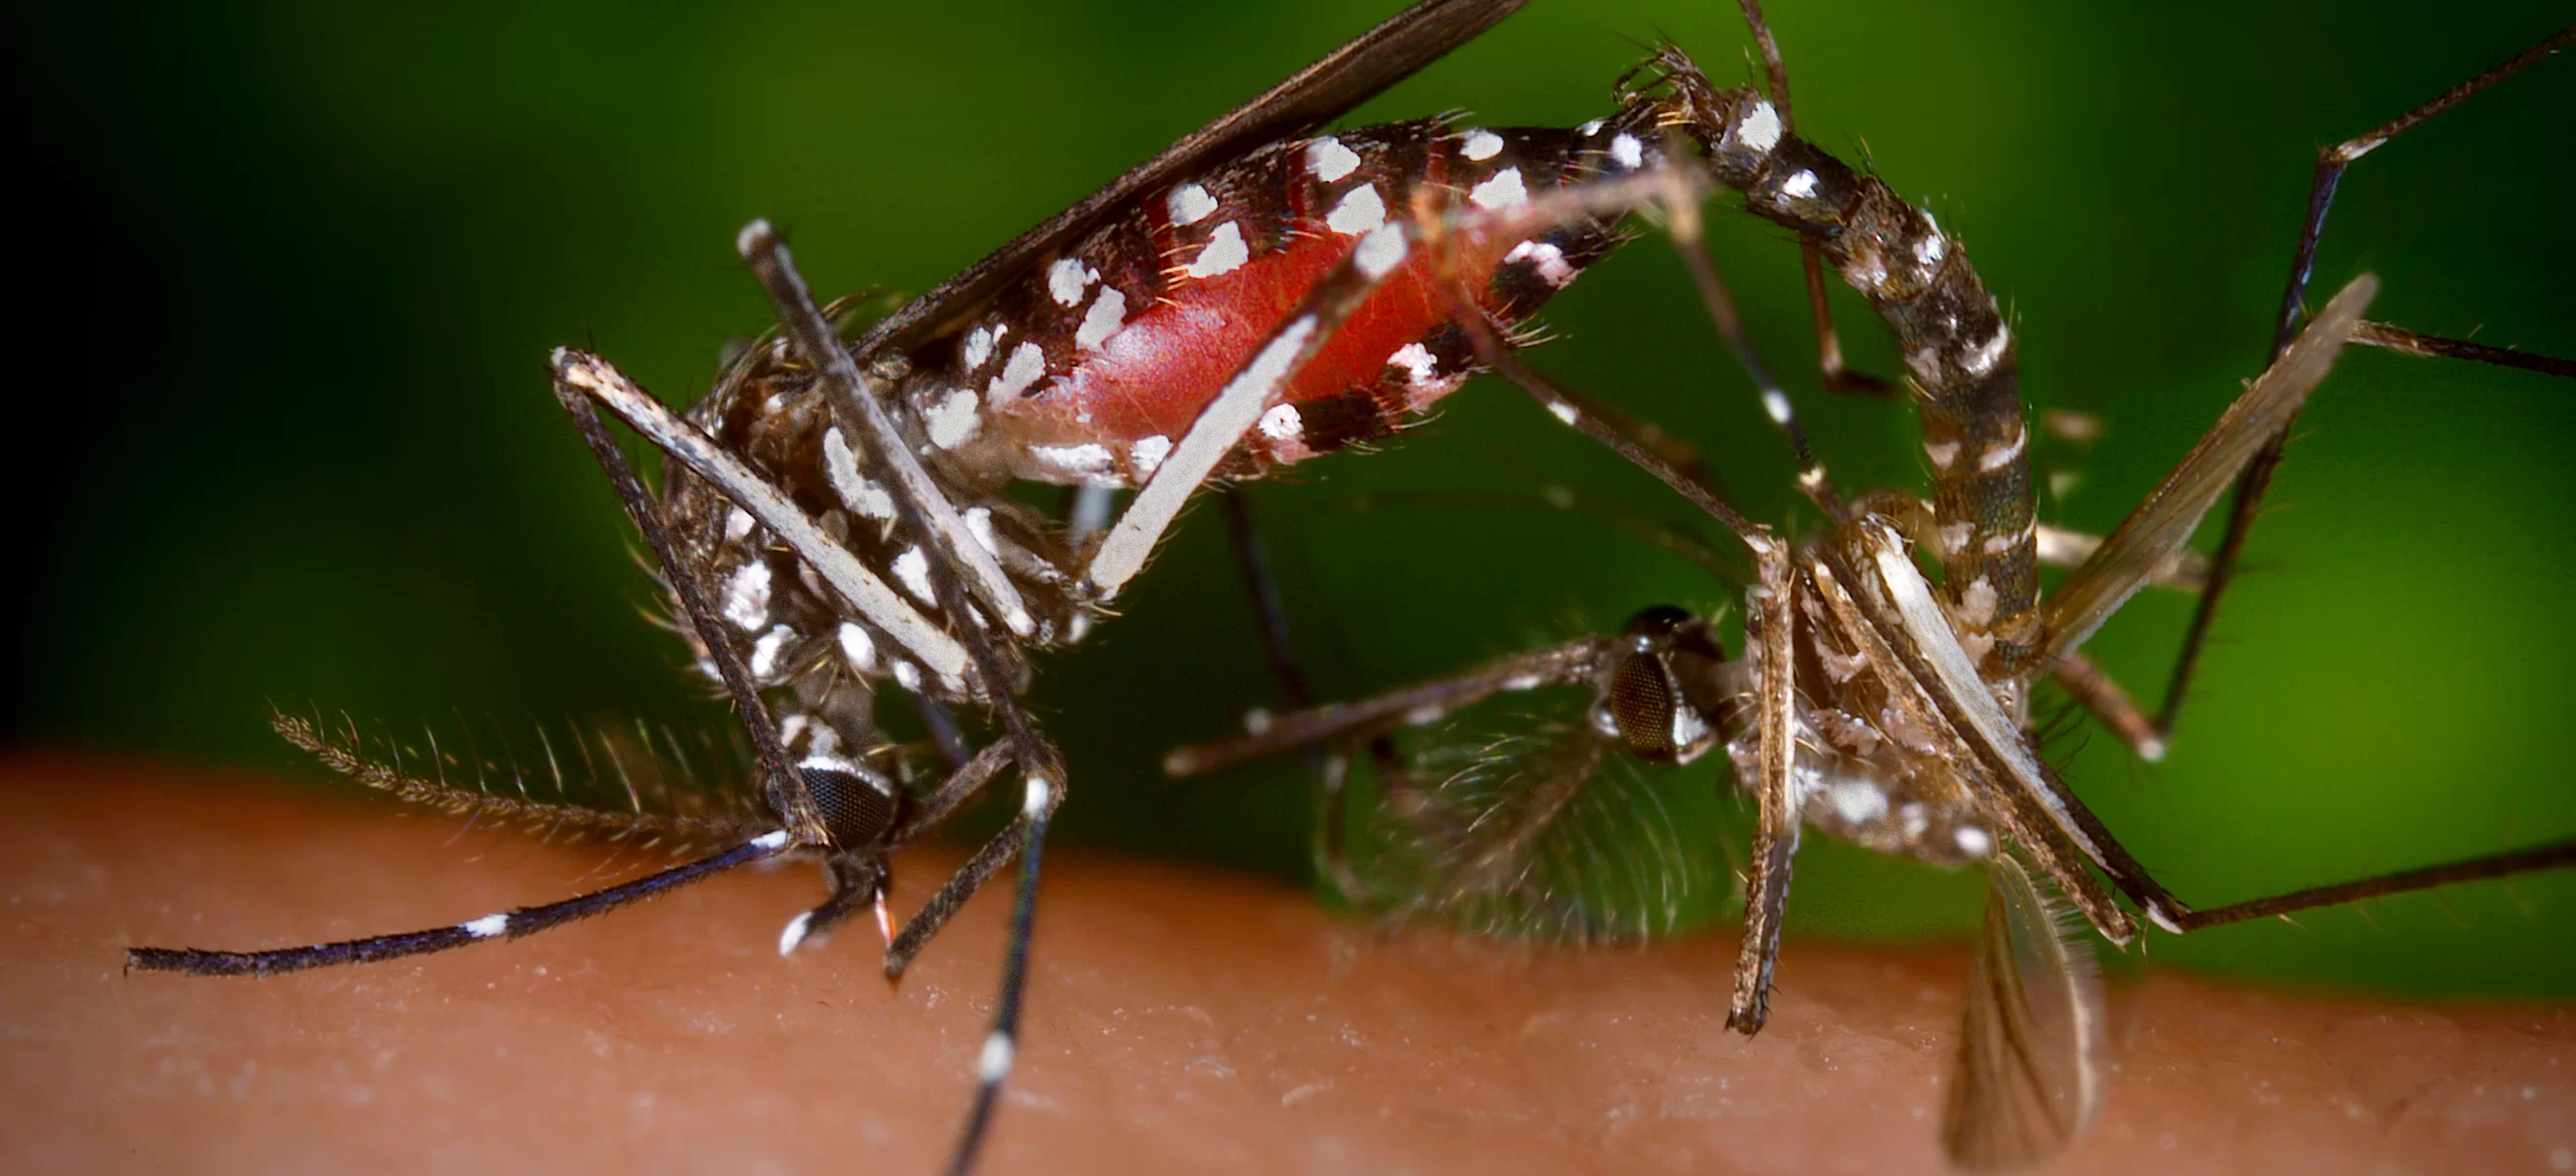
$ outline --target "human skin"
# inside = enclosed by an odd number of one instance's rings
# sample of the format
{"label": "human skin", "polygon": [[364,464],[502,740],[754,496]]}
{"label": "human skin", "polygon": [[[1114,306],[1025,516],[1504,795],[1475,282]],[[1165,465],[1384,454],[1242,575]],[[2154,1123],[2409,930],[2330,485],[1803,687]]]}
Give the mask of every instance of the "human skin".
{"label": "human skin", "polygon": [[[881,979],[873,931],[862,924],[787,960],[775,954],[778,927],[822,895],[811,869],[741,870],[639,907],[535,937],[414,959],[256,980],[124,973],[128,945],[274,946],[443,924],[566,895],[636,870],[636,858],[296,796],[276,780],[89,758],[0,759],[0,864],[12,945],[0,967],[0,1167],[10,1171],[934,1170],[954,1140],[991,1003],[1007,904],[999,889],[969,905],[897,988]],[[1752,1040],[1722,1031],[1735,942],[1716,933],[1634,950],[1530,950],[1440,932],[1383,932],[1265,880],[1059,851],[1048,855],[1028,1019],[985,1171],[1942,1171],[1936,1123],[1966,967],[1964,951],[1788,945],[1769,1028]],[[2154,971],[2111,996],[2118,1066],[2103,1115],[2063,1165],[2078,1171],[2565,1171],[2576,1165],[2576,1007],[2536,1005],[2405,1005],[2252,990]],[[960,853],[934,845],[899,861],[898,905],[916,902]]]}

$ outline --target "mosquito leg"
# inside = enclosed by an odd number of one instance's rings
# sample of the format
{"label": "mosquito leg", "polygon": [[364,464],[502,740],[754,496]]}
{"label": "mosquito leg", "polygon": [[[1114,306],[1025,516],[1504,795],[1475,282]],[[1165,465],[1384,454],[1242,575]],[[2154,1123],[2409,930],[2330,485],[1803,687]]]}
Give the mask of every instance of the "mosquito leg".
{"label": "mosquito leg", "polygon": [[[1847,369],[1831,315],[1819,246],[1802,239],[1801,256],[1812,318],[1816,325],[1819,367],[1826,390],[1838,393],[1882,398],[1894,396],[1897,388],[1888,381]],[[1740,0],[1740,7],[1761,54],[1784,134],[1796,133],[1788,79],[1784,61],[1757,0]]]}
{"label": "mosquito leg", "polygon": [[830,540],[808,516],[740,460],[598,357],[562,348],[554,357],[556,379],[609,410],[659,449],[709,483],[791,546],[846,604],[883,629],[942,679],[958,679],[966,671],[968,654],[958,641],[917,612],[843,546]]}
{"label": "mosquito leg", "polygon": [[2563,378],[2576,378],[2576,361],[2512,348],[2487,345],[2421,333],[2388,324],[2364,321],[2354,332],[2352,341],[2419,357],[2454,359],[2522,370]]}
{"label": "mosquito leg", "polygon": [[788,251],[765,221],[754,221],[737,241],[740,251],[779,309],[784,330],[818,372],[835,417],[861,437],[873,467],[893,471],[898,519],[910,533],[930,537],[945,555],[928,563],[935,598],[963,635],[964,648],[1006,730],[1027,789],[1022,817],[950,879],[887,949],[885,971],[893,980],[964,901],[1015,855],[1021,862],[1003,974],[990,1031],[979,1063],[977,1092],[949,1170],[962,1173],[970,1169],[1011,1064],[1025,993],[1041,847],[1049,820],[1064,798],[1066,777],[1060,754],[1016,700],[1015,658],[992,635],[970,622],[968,591],[999,612],[1011,632],[1027,635],[1035,624],[991,554],[967,533],[952,504],[920,467],[877,398],[861,395],[863,380],[795,269]]}
{"label": "mosquito leg", "polygon": [[250,952],[211,951],[192,949],[136,948],[127,951],[128,970],[181,972],[200,976],[270,975],[332,965],[366,963],[445,950],[500,938],[519,938],[648,899],[721,872],[782,853],[792,845],[788,831],[780,830],[760,835],[725,851],[624,883],[551,904],[499,912],[451,926],[302,947]]}
{"label": "mosquito leg", "polygon": [[1758,1033],[1767,1019],[1767,1000],[1777,962],[1789,885],[1801,824],[1793,780],[1795,749],[1795,663],[1792,643],[1795,608],[1791,568],[1785,548],[1766,538],[1756,546],[1758,584],[1748,595],[1749,621],[1758,651],[1759,691],[1756,719],[1759,743],[1758,822],[1747,867],[1745,924],[1726,1026],[1748,1036]]}
{"label": "mosquito leg", "polygon": [[2172,931],[2189,932],[2232,923],[2448,885],[2538,871],[2576,866],[2576,839],[2531,848],[2394,873],[2214,908],[2178,911]]}
{"label": "mosquito leg", "polygon": [[[2102,546],[2102,537],[2041,523],[2035,534],[2036,553],[2040,565],[2070,570],[2082,566]],[[2206,587],[2209,567],[2208,560],[2197,552],[2179,549],[2165,557],[2149,572],[2146,583],[2152,586],[2197,593]]]}
{"label": "mosquito leg", "polygon": [[2052,667],[2052,676],[2082,706],[2129,745],[2140,759],[2152,763],[2161,761],[2168,749],[2150,720],[2118,684],[2089,659],[2077,652],[2062,656]]}
{"label": "mosquito leg", "polygon": [[622,450],[607,433],[581,383],[572,376],[584,369],[569,362],[567,353],[559,350],[554,357],[553,389],[559,403],[606,474],[629,519],[644,538],[662,576],[681,605],[682,619],[691,629],[695,644],[714,663],[763,769],[763,796],[770,810],[794,830],[800,843],[821,844],[828,840],[821,815],[798,773],[789,762],[778,732],[694,572],[682,558],[643,485]]}
{"label": "mosquito leg", "polygon": [[926,694],[917,694],[912,695],[916,710],[939,753],[943,764],[952,772],[965,766],[973,754],[953,712],[944,704]]}
{"label": "mosquito leg", "polygon": [[1369,736],[1403,725],[1426,725],[1499,693],[1550,685],[1590,683],[1619,648],[1620,639],[1594,636],[1494,660],[1461,673],[1427,681],[1356,702],[1330,705],[1275,717],[1253,733],[1175,749],[1165,756],[1164,769],[1168,776],[1185,777],[1221,770],[1313,746]]}
{"label": "mosquito leg", "polygon": [[[2553,34],[2534,47],[2449,90],[2429,102],[2355,138],[2321,151],[2314,171],[2307,212],[2277,316],[2275,336],[2266,363],[2277,361],[2296,338],[2326,216],[2345,169],[2361,156],[2576,42],[2576,25]],[[2156,726],[2169,738],[2186,698],[2221,598],[2236,569],[2250,528],[2280,461],[2291,422],[2285,422],[2240,474],[2226,529],[2211,562],[2209,580],[2181,647]],[[2412,337],[2467,349],[2477,346],[2429,336]],[[2466,350],[2436,350],[2429,353],[2482,359]],[[2549,361],[2558,366],[2532,369],[2569,374],[2565,361]]]}
{"label": "mosquito leg", "polygon": [[[1848,518],[1848,509],[1831,484],[1804,431],[1796,422],[1791,401],[1760,359],[1745,332],[1732,297],[1705,253],[1699,202],[1678,191],[1666,202],[1667,230],[1690,275],[1709,318],[1759,392],[1765,411],[1789,442],[1798,467],[1798,485],[1823,511],[1838,523]],[[1830,324],[1823,327],[1827,341],[1832,341]],[[1815,249],[1806,247],[1812,265]],[[1818,276],[1811,268],[1811,280]]]}
{"label": "mosquito leg", "polygon": [[1259,533],[1247,491],[1229,483],[1217,494],[1224,508],[1228,534],[1242,580],[1261,628],[1263,649],[1274,680],[1287,706],[1301,710],[1310,706],[1312,696],[1306,680],[1295,659],[1287,614],[1271,569],[1266,547]]}

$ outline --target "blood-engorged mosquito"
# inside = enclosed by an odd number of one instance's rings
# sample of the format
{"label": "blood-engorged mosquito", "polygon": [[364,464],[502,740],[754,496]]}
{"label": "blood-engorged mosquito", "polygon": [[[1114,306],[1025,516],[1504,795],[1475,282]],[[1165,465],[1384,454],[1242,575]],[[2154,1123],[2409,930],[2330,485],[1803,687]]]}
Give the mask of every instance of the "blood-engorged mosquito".
{"label": "blood-engorged mosquito", "polygon": [[[1625,214],[1691,187],[1698,169],[1664,159],[1664,105],[1637,100],[1577,129],[1490,128],[1431,119],[1324,135],[1306,134],[1514,12],[1519,0],[1423,0],[846,341],[766,221],[743,229],[736,248],[778,308],[780,334],[749,347],[686,415],[669,410],[602,358],[565,347],[552,355],[553,388],[649,549],[678,632],[739,715],[755,761],[749,805],[711,811],[685,830],[652,816],[622,816],[640,833],[680,832],[712,853],[590,894],[414,932],[263,951],[132,948],[132,969],[258,976],[434,952],[542,931],[790,852],[822,858],[832,892],[780,934],[783,955],[872,910],[888,937],[884,970],[897,977],[981,884],[1017,860],[1020,872],[1000,990],[953,1167],[971,1165],[1017,1050],[1041,843],[1068,784],[1062,755],[1020,701],[1035,653],[1074,642],[1143,566],[1187,499],[1213,477],[1242,478],[1389,432],[1461,384],[1476,367],[1481,331],[1508,330],[1622,239]],[[1009,766],[1025,781],[1020,813],[896,931],[885,905],[890,857],[978,794]],[[284,717],[279,730],[342,772],[402,797],[476,815],[586,823],[547,800],[495,801]],[[950,707],[988,717],[995,736],[979,750],[951,741],[944,780],[916,792],[876,721],[876,687],[891,683],[943,726]],[[604,407],[677,464],[657,498],[597,418]],[[1060,527],[1008,493],[1022,479],[1083,487],[1073,518]],[[1100,491],[1137,491],[1113,520]],[[1473,329],[1447,321],[1472,306]]]}
{"label": "blood-engorged mosquito", "polygon": [[[2183,904],[2110,833],[2035,749],[2031,692],[2052,677],[2148,760],[2160,759],[2215,607],[2290,425],[2347,342],[2576,377],[2570,361],[2415,334],[2362,318],[2380,283],[2360,276],[2307,319],[2305,290],[2334,188],[2349,161],[2576,41],[2575,27],[2322,156],[2267,369],[2154,491],[2105,539],[2040,542],[2011,333],[1931,217],[1788,133],[1785,73],[1755,4],[1746,3],[1779,108],[1751,89],[1719,89],[1669,47],[1647,68],[1650,81],[1680,95],[1676,117],[1755,213],[1792,228],[1873,303],[1896,333],[1922,417],[1934,495],[1843,496],[1816,458],[1785,399],[1751,359],[1713,274],[1697,269],[1713,317],[1747,362],[1798,461],[1800,489],[1828,520],[1828,532],[1792,546],[1742,516],[1701,482],[1580,405],[1481,331],[1479,355],[1559,417],[1658,477],[1730,532],[1753,557],[1740,660],[1728,658],[1713,620],[1667,606],[1640,611],[1622,635],[1582,638],[1358,702],[1261,719],[1249,735],[1172,752],[1166,769],[1185,776],[1320,743],[1372,741],[1503,694],[1563,685],[1590,689],[1594,702],[1574,721],[1468,749],[1464,761],[1417,773],[1382,744],[1376,875],[1347,859],[1338,771],[1326,775],[1326,866],[1359,900],[1576,937],[1650,933],[1669,919],[1650,908],[1694,872],[1668,859],[1605,882],[1593,873],[1622,863],[1597,842],[1612,822],[1636,830],[1628,854],[1679,858],[1673,831],[1594,779],[1612,757],[1685,763],[1721,746],[1760,813],[1746,872],[1747,922],[1728,1024],[1749,1035],[1763,1026],[1800,825],[1809,824],[1869,848],[1944,866],[1989,862],[1990,899],[1948,1098],[1944,1136],[1953,1159],[1978,1168],[2020,1166],[2052,1155],[2081,1133],[2101,1099],[2105,1033],[2088,949],[2061,925],[2060,894],[2095,932],[2123,947],[2149,923],[2175,934],[2454,883],[2576,865],[2576,839],[2200,910]],[[2162,714],[2146,715],[2077,651],[2140,588],[2159,577],[2192,581],[2202,598]],[[2213,562],[2185,568],[2182,548],[2203,516],[2241,478],[2240,506]],[[2074,570],[2043,598],[2036,567],[2054,557]],[[1696,229],[1677,205],[1675,235],[1695,250]]]}

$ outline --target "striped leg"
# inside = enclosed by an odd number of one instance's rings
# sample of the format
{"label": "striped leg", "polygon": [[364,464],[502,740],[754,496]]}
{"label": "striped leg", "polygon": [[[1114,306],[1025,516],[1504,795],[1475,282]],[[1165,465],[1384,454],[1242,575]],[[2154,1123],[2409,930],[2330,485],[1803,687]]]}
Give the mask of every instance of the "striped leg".
{"label": "striped leg", "polygon": [[263,976],[334,965],[366,963],[440,951],[500,938],[519,938],[648,899],[736,867],[776,856],[790,849],[790,834],[783,830],[763,834],[725,851],[615,886],[547,905],[511,909],[445,927],[302,947],[245,952],[135,947],[127,952],[128,970],[180,972],[200,976],[248,975]]}

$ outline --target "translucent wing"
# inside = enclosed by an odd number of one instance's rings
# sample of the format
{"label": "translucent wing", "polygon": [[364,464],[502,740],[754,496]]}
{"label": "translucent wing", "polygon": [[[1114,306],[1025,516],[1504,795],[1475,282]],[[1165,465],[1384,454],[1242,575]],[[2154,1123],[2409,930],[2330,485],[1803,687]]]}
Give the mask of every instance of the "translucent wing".
{"label": "translucent wing", "polygon": [[1726,915],[1734,899],[1730,817],[1708,772],[1642,764],[1585,719],[1588,691],[1557,687],[1493,714],[1479,712],[1405,740],[1404,774],[1379,780],[1380,802],[1353,844],[1353,867],[1365,890],[1401,917],[1449,923],[1504,937],[1590,943],[1629,942],[1661,936]]}
{"label": "translucent wing", "polygon": [[2176,554],[2202,518],[2259,448],[2289,424],[2352,334],[2379,283],[2366,274],[2350,283],[2320,311],[2292,345],[2230,408],[2184,459],[2046,602],[2047,631],[2035,667],[2045,667],[2078,646]]}
{"label": "translucent wing", "polygon": [[1992,1171],[2028,1166],[2058,1153],[2081,1134],[2101,1102],[2104,1026],[2098,971],[2088,942],[2057,900],[2044,893],[2014,857],[1999,853],[1989,863],[1990,897],[1970,976],[1962,1036],[1944,1112],[1944,1143],[1952,1159],[1965,1168]]}

